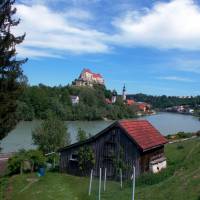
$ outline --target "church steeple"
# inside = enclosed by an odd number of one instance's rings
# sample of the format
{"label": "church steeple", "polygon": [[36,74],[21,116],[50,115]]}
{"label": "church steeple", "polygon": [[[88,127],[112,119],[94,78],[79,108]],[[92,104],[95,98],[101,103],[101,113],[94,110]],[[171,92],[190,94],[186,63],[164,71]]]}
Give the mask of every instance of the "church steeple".
{"label": "church steeple", "polygon": [[123,89],[122,93],[122,97],[123,101],[126,101],[126,90],[125,83]]}

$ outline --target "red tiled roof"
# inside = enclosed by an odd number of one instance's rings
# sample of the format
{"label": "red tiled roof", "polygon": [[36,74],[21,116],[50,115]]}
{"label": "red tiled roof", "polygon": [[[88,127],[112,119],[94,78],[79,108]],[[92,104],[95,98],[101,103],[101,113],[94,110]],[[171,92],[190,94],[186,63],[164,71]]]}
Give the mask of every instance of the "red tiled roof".
{"label": "red tiled roof", "polygon": [[93,77],[96,78],[101,78],[103,77],[99,74],[97,74],[93,73]]}
{"label": "red tiled roof", "polygon": [[143,151],[151,149],[157,146],[162,145],[167,143],[167,141],[156,128],[153,127],[148,121],[144,120],[121,120],[123,121],[119,121],[120,126],[124,129],[129,136],[136,142]]}
{"label": "red tiled roof", "polygon": [[126,103],[128,104],[126,105],[132,105],[136,102],[135,101],[131,99],[127,99]]}
{"label": "red tiled roof", "polygon": [[98,74],[97,72],[97,74],[90,71],[92,70],[88,69],[85,68],[83,71],[83,73],[87,73],[85,72],[92,74],[94,78],[102,78],[101,74]]}
{"label": "red tiled roof", "polygon": [[84,73],[87,72],[91,74],[93,73],[89,70],[91,69],[84,69],[83,71]]}

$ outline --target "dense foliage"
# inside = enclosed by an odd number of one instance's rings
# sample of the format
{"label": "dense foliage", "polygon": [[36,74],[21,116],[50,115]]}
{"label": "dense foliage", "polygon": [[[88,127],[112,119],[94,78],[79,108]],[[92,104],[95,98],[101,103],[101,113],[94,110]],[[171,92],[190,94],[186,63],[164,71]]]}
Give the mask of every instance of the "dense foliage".
{"label": "dense foliage", "polygon": [[1,0],[0,3],[0,140],[4,138],[10,130],[12,130],[17,123],[17,119],[15,115],[16,110],[17,106],[16,101],[21,93],[23,80],[23,74],[20,66],[27,60],[16,60],[16,45],[22,43],[25,35],[21,36],[16,36],[9,31],[19,24],[19,20],[14,16],[16,12],[16,8],[13,8],[14,0]]}
{"label": "dense foliage", "polygon": [[58,119],[55,115],[51,114],[49,114],[47,119],[42,122],[42,124],[33,131],[32,135],[34,143],[34,144],[38,145],[39,150],[40,150],[44,153],[49,153],[54,152],[58,150],[58,148],[60,148],[70,144],[70,136],[68,132],[67,133],[67,128],[64,122]]}
{"label": "dense foliage", "polygon": [[89,173],[88,170],[91,171],[88,169],[92,169],[95,163],[95,158],[94,153],[91,147],[85,146],[84,147],[80,147],[79,151],[78,152],[78,163],[80,171],[84,174]]}
{"label": "dense foliage", "polygon": [[[128,106],[124,104],[119,96],[115,104],[106,104],[105,98],[109,98],[109,100],[112,96],[112,91],[108,90],[103,86],[96,85],[95,87],[84,87],[68,86],[50,87],[40,84],[37,86],[28,86],[18,102],[18,118],[21,120],[33,120],[34,118],[39,119],[46,119],[49,111],[53,112],[58,117],[63,120],[99,120],[105,118],[114,119],[131,118],[135,117],[136,107],[132,106]],[[70,97],[71,95],[75,95],[79,96],[80,100],[79,104],[75,105],[72,105]]]}
{"label": "dense foliage", "polygon": [[172,134],[165,136],[168,140],[176,140],[190,138],[194,136],[195,136],[199,137],[200,135],[200,131],[195,132],[191,133],[193,132],[182,132],[182,131],[175,134],[174,134],[170,135]]}
{"label": "dense foliage", "polygon": [[183,105],[189,105],[193,108],[197,108],[198,105],[200,105],[200,96],[193,97],[179,98],[181,97],[172,96],[168,96],[164,95],[160,96],[156,96],[141,94],[137,94],[133,95],[128,95],[128,98],[131,98],[139,102],[145,102],[150,103],[153,107],[154,108],[159,108],[161,109],[174,106]]}
{"label": "dense foliage", "polygon": [[86,140],[89,136],[87,136],[87,134],[83,129],[79,128],[78,131],[76,139],[78,142]]}
{"label": "dense foliage", "polygon": [[15,153],[15,155],[11,157],[8,161],[8,165],[7,170],[8,168],[8,174],[10,175],[20,173],[20,171],[30,168],[29,170],[32,171],[34,171],[38,169],[38,167],[43,166],[45,163],[45,158],[42,153],[41,151],[37,150],[27,150],[29,151],[22,150],[18,151],[20,152]]}

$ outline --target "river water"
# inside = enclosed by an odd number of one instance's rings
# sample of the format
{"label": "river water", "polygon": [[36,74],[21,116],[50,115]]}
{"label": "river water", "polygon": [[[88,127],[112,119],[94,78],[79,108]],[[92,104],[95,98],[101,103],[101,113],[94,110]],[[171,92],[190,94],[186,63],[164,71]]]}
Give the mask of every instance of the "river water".
{"label": "river water", "polygon": [[[163,135],[172,134],[178,132],[178,131],[193,132],[200,130],[200,121],[196,118],[192,116],[188,115],[184,115],[171,113],[157,113],[159,114],[148,116],[142,117],[142,119],[145,119],[152,123]],[[10,132],[6,138],[1,142],[1,147],[3,148],[2,152],[11,152],[16,151],[23,148],[25,149],[36,148],[32,143],[32,138],[31,134],[33,129],[38,126],[42,122],[38,121],[33,121],[31,122],[20,122],[14,130]],[[90,133],[93,135],[97,133],[112,123],[112,121],[66,121],[68,128],[69,133],[70,131],[72,143],[76,141],[76,137],[77,131],[79,127],[83,129],[88,133]]]}

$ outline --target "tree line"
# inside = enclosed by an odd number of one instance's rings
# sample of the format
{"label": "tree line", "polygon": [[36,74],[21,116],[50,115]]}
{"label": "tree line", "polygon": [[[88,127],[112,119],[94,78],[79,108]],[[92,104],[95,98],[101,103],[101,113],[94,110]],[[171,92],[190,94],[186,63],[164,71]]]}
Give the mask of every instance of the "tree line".
{"label": "tree line", "polygon": [[177,106],[182,105],[188,105],[192,107],[190,108],[194,108],[198,109],[198,107],[200,104],[200,96],[190,97],[181,98],[176,96],[165,96],[167,95],[158,96],[148,95],[140,93],[141,94],[127,95],[128,98],[133,99],[136,101],[141,102],[146,102],[152,105],[153,108],[162,109],[169,107]]}
{"label": "tree line", "polygon": [[[62,120],[98,120],[106,118],[110,119],[114,119],[131,118],[135,117],[137,109],[135,106],[128,106],[124,104],[121,97],[118,96],[116,102],[113,104],[106,104],[106,98],[111,99],[113,94],[117,91],[111,91],[106,89],[105,86],[97,85],[93,87],[80,87],[67,85],[67,86],[50,87],[42,84],[40,84],[36,86],[27,86],[18,101],[17,116],[19,120],[26,120],[30,121],[34,119],[46,119],[49,112],[53,113]],[[70,96],[72,95],[79,96],[80,102],[76,105],[72,105]]]}

